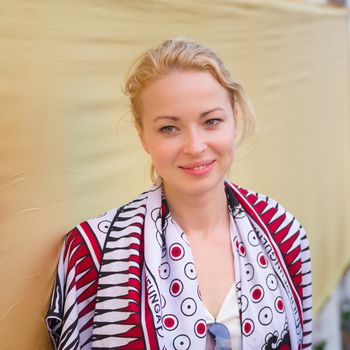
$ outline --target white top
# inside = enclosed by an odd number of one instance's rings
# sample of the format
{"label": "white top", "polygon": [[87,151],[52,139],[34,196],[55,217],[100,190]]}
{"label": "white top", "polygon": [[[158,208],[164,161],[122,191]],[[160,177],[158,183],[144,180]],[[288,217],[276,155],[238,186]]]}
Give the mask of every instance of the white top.
{"label": "white top", "polygon": [[205,313],[205,320],[207,324],[211,324],[216,322],[224,324],[228,329],[230,333],[231,341],[231,345],[232,349],[241,349],[241,332],[239,314],[238,304],[236,296],[235,284],[233,284],[227,294],[222,304],[217,317],[215,321],[214,317],[210,313],[204,305]]}

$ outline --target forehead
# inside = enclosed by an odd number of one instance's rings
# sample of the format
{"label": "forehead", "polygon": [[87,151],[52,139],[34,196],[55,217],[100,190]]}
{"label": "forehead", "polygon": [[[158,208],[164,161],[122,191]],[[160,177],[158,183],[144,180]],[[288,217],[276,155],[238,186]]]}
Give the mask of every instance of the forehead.
{"label": "forehead", "polygon": [[185,71],[173,71],[152,82],[145,88],[141,94],[141,102],[143,115],[150,113],[175,113],[179,114],[194,113],[200,113],[206,110],[218,107],[224,108],[230,105],[229,92],[213,77],[212,73],[192,70]]}

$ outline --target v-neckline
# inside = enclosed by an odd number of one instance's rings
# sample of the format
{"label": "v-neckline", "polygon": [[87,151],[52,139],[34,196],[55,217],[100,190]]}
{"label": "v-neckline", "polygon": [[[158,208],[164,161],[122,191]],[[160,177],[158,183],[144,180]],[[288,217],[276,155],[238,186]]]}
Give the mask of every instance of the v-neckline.
{"label": "v-neckline", "polygon": [[221,305],[218,313],[216,318],[214,317],[206,307],[204,303],[203,302],[205,312],[207,316],[211,319],[213,323],[216,322],[220,322],[223,317],[225,308],[230,305],[232,305],[232,301],[236,306],[237,304],[237,312],[238,310],[238,306],[234,297],[235,297],[236,293],[235,292],[235,284],[234,282],[228,291]]}

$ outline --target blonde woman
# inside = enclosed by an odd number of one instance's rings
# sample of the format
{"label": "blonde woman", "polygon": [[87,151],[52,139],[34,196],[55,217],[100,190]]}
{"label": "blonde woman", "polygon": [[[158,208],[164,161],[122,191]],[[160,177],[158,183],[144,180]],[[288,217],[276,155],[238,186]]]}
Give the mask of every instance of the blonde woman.
{"label": "blonde woman", "polygon": [[235,82],[222,62],[209,48],[188,39],[174,39],[166,41],[144,53],[132,66],[124,90],[130,101],[136,127],[144,149],[152,159],[154,186],[124,206],[109,211],[102,216],[82,223],[67,234],[59,263],[57,278],[47,319],[47,323],[55,348],[60,349],[281,349],[311,349],[311,279],[309,250],[305,233],[299,222],[278,203],[266,196],[246,190],[230,182],[226,177],[234,159],[238,135],[244,136],[254,126],[254,112],[239,83]]}

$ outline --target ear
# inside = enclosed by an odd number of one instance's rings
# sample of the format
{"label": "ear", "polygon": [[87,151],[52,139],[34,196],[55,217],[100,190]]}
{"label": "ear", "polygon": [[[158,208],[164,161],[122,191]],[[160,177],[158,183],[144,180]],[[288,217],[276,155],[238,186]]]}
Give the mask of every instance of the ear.
{"label": "ear", "polygon": [[139,123],[135,122],[135,125],[134,123],[136,130],[137,128],[138,135],[142,144],[143,148],[144,148],[145,152],[149,154],[147,143],[145,140],[144,136],[144,132],[141,125]]}

